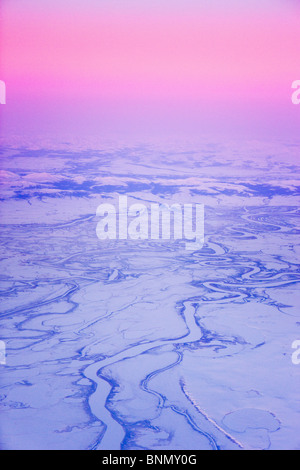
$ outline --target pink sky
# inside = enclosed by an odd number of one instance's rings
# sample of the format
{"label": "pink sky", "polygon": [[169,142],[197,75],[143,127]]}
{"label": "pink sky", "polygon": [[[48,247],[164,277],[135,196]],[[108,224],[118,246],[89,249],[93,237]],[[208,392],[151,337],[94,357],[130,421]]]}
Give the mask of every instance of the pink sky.
{"label": "pink sky", "polygon": [[179,0],[173,4],[165,0],[163,8],[146,8],[147,0],[140,9],[133,0],[128,1],[128,8],[117,8],[104,1],[101,8],[94,0],[74,2],[75,8],[66,0],[60,2],[44,0],[43,7],[35,0],[23,3],[4,0],[2,10],[1,57],[0,78],[7,83],[7,105],[1,107],[3,131],[65,133],[138,133],[176,132],[191,133],[244,133],[250,136],[280,134],[284,136],[299,136],[300,108],[291,104],[291,83],[300,77],[300,11],[295,1],[273,2],[273,10],[267,0],[265,6],[241,8],[232,0],[227,9],[215,0],[214,8],[207,8],[207,3],[188,1],[188,7],[183,11]]}

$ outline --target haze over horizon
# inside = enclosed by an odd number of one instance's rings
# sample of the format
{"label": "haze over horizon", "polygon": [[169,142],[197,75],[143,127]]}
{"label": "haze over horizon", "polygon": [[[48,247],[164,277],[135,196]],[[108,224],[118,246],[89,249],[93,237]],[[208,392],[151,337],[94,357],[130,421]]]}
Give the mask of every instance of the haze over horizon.
{"label": "haze over horizon", "polygon": [[206,1],[146,2],[141,4],[135,1],[72,2],[72,10],[68,0],[39,2],[32,0],[25,3],[4,1],[1,10],[2,21],[0,78],[7,84],[7,105],[1,107],[2,137],[11,134],[34,135],[50,135],[54,138],[63,139],[65,135],[97,134],[101,136],[120,135],[136,138],[162,136],[196,136],[207,134],[213,137],[242,136],[253,138],[296,138],[299,134],[300,108],[291,104],[291,83],[299,77],[300,58],[299,51],[300,29],[299,3],[294,1],[235,2]]}

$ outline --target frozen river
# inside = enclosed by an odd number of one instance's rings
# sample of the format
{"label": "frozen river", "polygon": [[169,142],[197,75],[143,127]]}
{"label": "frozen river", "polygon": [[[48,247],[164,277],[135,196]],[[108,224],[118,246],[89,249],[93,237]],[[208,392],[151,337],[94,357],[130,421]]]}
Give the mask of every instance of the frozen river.
{"label": "frozen river", "polygon": [[[299,402],[300,366],[292,363],[292,342],[300,339],[299,304],[300,257],[299,242],[299,144],[233,143],[207,144],[113,146],[51,149],[3,148],[1,158],[1,283],[0,338],[6,345],[6,365],[0,365],[0,449],[300,449],[300,406]],[[132,203],[200,203],[205,205],[205,243],[201,250],[187,251],[182,240],[98,240],[96,233],[98,205],[104,202],[115,203],[120,195],[126,195]]]}

